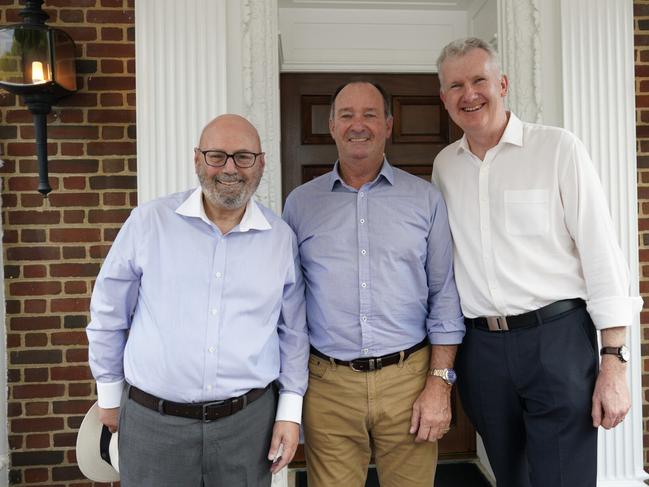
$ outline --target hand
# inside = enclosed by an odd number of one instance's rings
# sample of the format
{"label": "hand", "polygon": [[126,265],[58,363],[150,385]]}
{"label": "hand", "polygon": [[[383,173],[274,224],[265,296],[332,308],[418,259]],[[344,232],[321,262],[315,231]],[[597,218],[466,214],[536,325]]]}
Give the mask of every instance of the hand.
{"label": "hand", "polygon": [[274,426],[270,448],[268,454],[268,460],[273,462],[270,469],[274,475],[287,465],[294,457],[297,447],[299,439],[299,424],[288,421],[276,421]]}
{"label": "hand", "polygon": [[98,407],[99,416],[99,420],[102,424],[106,425],[111,433],[114,433],[118,431],[118,424],[119,412],[120,408],[114,408],[106,409]]}
{"label": "hand", "polygon": [[413,405],[413,412],[411,420],[410,434],[416,434],[415,442],[421,442],[428,441],[432,442],[442,438],[450,429],[451,414],[450,399],[451,386],[446,383],[438,377],[428,377],[426,385]]}
{"label": "hand", "polygon": [[630,397],[629,390],[626,378],[626,365],[618,360],[616,357],[611,355],[603,357],[592,400],[592,412],[593,426],[597,427],[601,426],[606,429],[613,428],[622,422],[630,408]]}

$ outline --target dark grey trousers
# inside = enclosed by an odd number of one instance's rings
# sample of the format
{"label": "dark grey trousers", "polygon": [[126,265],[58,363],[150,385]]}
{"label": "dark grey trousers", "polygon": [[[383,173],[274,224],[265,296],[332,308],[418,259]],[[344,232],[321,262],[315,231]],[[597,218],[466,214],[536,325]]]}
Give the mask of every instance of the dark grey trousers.
{"label": "dark grey trousers", "polygon": [[539,326],[506,332],[492,332],[469,328],[456,360],[458,384],[463,406],[482,438],[499,487],[596,487],[597,429],[592,426],[591,401],[598,370],[599,357],[594,326],[584,307],[563,314]]}
{"label": "dark grey trousers", "polygon": [[263,396],[241,411],[219,420],[207,423],[190,419],[164,415],[144,407],[129,399],[123,399],[120,413],[119,428],[119,460],[121,487],[266,487],[271,485],[270,463],[267,458],[274,422],[276,406],[276,391],[271,387]]}

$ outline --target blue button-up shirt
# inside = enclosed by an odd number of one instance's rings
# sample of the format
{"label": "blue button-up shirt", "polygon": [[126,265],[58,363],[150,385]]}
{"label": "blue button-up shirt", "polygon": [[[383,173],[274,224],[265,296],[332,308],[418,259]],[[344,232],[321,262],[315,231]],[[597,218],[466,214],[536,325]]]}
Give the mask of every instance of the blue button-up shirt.
{"label": "blue button-up shirt", "polygon": [[453,273],[453,251],[445,204],[439,191],[430,183],[391,166],[386,160],[374,181],[365,184],[358,190],[345,184],[339,174],[337,162],[334,170],[295,189],[286,201],[283,217],[296,232],[306,286],[307,318],[311,344],[323,353],[343,360],[384,355],[410,347],[427,337],[432,344],[448,345],[461,342],[465,330]]}
{"label": "blue button-up shirt", "polygon": [[262,388],[279,377],[281,395],[277,418],[299,422],[302,398],[307,384],[308,338],[305,319],[304,288],[294,233],[280,218],[252,200],[248,204],[241,222],[225,235],[205,216],[200,189],[177,193],[140,206],[133,211],[116,238],[97,279],[91,302],[91,322],[87,328],[90,366],[98,384],[99,404],[103,407],[118,407],[124,379],[142,390],[172,401],[189,402],[219,400],[240,395],[254,388]]}

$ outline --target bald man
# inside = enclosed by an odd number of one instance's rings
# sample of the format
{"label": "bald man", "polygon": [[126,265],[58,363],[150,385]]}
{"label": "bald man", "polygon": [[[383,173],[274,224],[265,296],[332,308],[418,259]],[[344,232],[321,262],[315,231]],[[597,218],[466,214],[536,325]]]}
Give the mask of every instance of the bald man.
{"label": "bald man", "polygon": [[292,459],[298,442],[303,397],[307,382],[308,340],[305,320],[304,289],[294,232],[279,218],[252,198],[262,176],[265,162],[257,131],[246,119],[235,115],[223,115],[210,122],[203,130],[194,153],[194,166],[201,186],[143,204],[133,210],[118,235],[97,278],[91,302],[91,321],[87,328],[90,365],[97,384],[100,419],[111,433],[119,430],[120,474],[122,487],[270,486],[272,473],[279,471]]}

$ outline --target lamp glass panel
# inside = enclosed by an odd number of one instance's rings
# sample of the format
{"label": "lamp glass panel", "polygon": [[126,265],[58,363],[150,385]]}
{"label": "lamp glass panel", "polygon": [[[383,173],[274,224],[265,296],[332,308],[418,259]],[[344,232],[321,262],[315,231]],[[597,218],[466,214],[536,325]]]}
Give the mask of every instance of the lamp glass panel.
{"label": "lamp glass panel", "polygon": [[52,30],[53,40],[53,48],[55,68],[54,72],[55,80],[62,87],[70,91],[76,91],[77,87],[76,85],[75,48],[74,43],[70,37],[63,31],[55,29]]}
{"label": "lamp glass panel", "polygon": [[28,86],[45,83],[52,80],[51,51],[51,44],[47,29],[20,25],[7,27],[0,29],[0,81],[6,85],[23,86]]}

